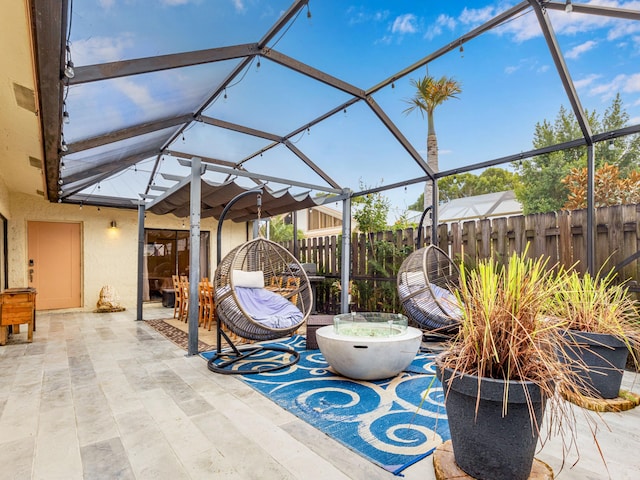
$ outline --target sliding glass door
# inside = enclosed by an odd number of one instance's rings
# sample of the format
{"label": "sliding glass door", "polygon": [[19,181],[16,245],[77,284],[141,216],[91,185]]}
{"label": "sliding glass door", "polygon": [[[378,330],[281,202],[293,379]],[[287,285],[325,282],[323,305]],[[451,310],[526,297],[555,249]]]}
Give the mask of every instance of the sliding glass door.
{"label": "sliding glass door", "polygon": [[[171,275],[189,275],[189,231],[156,229],[145,229],[145,255],[144,259],[145,275],[145,282],[144,301],[162,299],[162,289],[173,288]],[[201,231],[200,236],[200,277],[209,277],[210,267],[210,258],[209,254],[210,236],[209,231]]]}

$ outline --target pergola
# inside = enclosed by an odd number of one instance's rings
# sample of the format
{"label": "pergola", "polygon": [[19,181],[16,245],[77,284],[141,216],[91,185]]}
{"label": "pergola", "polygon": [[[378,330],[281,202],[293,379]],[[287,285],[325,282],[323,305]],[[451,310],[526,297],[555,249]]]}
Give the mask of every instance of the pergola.
{"label": "pergola", "polygon": [[[278,212],[296,210],[296,201],[310,193],[331,195],[329,202],[342,202],[346,220],[352,197],[420,185],[450,175],[500,165],[560,150],[584,146],[587,150],[589,179],[587,245],[589,268],[593,268],[594,144],[640,132],[640,123],[595,135],[567,64],[565,51],[554,27],[569,14],[632,23],[640,21],[640,10],[561,1],[526,0],[501,11],[494,9],[482,23],[470,25],[465,34],[430,41],[431,52],[364,85],[359,84],[385,70],[381,65],[362,65],[360,81],[348,81],[340,76],[341,65],[366,55],[343,45],[344,59],[337,53],[331,65],[316,66],[314,52],[330,41],[333,21],[324,4],[316,5],[307,0],[269,2],[278,15],[238,16],[227,38],[218,38],[213,26],[195,50],[181,51],[189,39],[189,19],[175,18],[175,25],[162,25],[168,42],[158,46],[141,43],[139,50],[150,54],[98,63],[83,55],[78,45],[87,46],[85,23],[100,22],[88,6],[68,1],[31,0],[37,67],[40,113],[45,149],[46,195],[50,201],[138,209],[142,233],[145,210],[159,209],[178,191],[185,202],[185,185],[190,185],[190,207],[178,214],[192,216],[191,239],[200,234],[198,220],[204,209],[216,216],[230,199],[212,189],[209,195],[219,203],[200,205],[200,179],[212,188],[234,184],[247,190],[256,186],[278,198],[286,191],[291,204],[281,203]],[[415,138],[425,139],[425,127],[419,137],[409,128],[395,91],[407,89],[409,77],[430,66],[449,76],[453,59],[474,48],[476,56],[488,62],[493,52],[484,49],[483,39],[513,22],[535,22],[540,41],[555,69],[552,87],[561,92],[578,122],[582,136],[549,147],[505,152],[486,159],[482,149],[500,142],[502,132],[486,133],[488,127],[475,122],[486,143],[477,145],[477,158],[468,158],[467,163],[433,172],[419,151]],[[143,38],[154,17],[130,19],[123,5],[109,12],[111,22],[123,22],[140,31],[132,42]],[[433,188],[433,235],[437,224],[438,192]],[[366,139],[348,135],[364,125],[372,132]],[[347,164],[370,177],[357,179],[343,170]],[[255,219],[256,211],[233,214],[239,220]],[[473,2],[472,8],[489,7],[491,2]],[[459,128],[457,133],[462,140],[471,129]],[[129,103],[115,101],[127,90]],[[378,186],[374,174],[387,177]],[[266,122],[264,109],[274,113]],[[493,113],[485,112],[489,124]],[[462,82],[473,86],[471,78]]]}

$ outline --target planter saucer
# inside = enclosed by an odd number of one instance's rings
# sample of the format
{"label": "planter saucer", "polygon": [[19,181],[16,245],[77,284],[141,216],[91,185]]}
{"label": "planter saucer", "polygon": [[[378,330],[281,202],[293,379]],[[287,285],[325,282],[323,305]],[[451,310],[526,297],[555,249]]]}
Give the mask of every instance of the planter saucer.
{"label": "planter saucer", "polygon": [[578,406],[592,411],[601,412],[619,412],[629,410],[634,408],[640,404],[640,395],[624,390],[620,390],[620,394],[617,398],[609,399],[605,399],[594,397],[590,397],[576,393],[561,391],[561,394],[564,399]]}
{"label": "planter saucer", "polygon": [[[433,461],[436,480],[473,480],[473,477],[466,474],[463,470],[459,468],[455,462],[452,445],[450,439],[444,443],[438,446],[433,456]],[[546,463],[534,458],[533,464],[529,480],[553,480],[554,476],[553,471]]]}

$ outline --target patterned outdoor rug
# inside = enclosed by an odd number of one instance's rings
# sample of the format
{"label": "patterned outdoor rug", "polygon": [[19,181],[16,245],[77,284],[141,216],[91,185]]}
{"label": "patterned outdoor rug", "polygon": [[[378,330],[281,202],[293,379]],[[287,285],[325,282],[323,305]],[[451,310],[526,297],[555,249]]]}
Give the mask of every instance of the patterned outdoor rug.
{"label": "patterned outdoor rug", "polygon": [[[419,353],[409,367],[394,378],[378,381],[358,381],[339,376],[331,371],[319,350],[307,350],[304,336],[297,335],[288,339],[270,344],[293,346],[301,355],[298,363],[283,369],[262,374],[238,375],[242,380],[281,406],[374,463],[397,475],[407,467],[431,454],[437,446],[450,438],[444,406],[443,390],[435,375],[433,355]],[[275,355],[283,355],[279,352],[266,351],[261,356],[254,356],[243,365],[241,369],[258,368]],[[213,356],[213,351],[200,354],[207,360]]]}
{"label": "patterned outdoor rug", "polygon": [[[145,322],[175,344],[185,350],[188,350],[188,334],[185,332],[174,326],[169,324],[162,320],[148,320]],[[198,341],[198,351],[203,352],[215,348],[201,341]]]}

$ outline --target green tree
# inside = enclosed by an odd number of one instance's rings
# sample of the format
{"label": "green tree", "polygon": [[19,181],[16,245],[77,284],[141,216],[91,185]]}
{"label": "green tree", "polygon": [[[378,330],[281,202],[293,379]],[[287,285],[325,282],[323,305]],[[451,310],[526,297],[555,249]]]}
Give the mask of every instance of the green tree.
{"label": "green tree", "polygon": [[[568,186],[561,181],[575,168],[586,167],[587,149],[582,146],[559,152],[554,152],[513,163],[514,167],[521,177],[521,182],[516,191],[517,198],[523,204],[524,214],[554,211],[561,210],[567,201],[569,194]],[[630,173],[638,169],[640,162],[640,138],[637,134],[615,139],[611,142],[599,142],[594,148],[594,160],[597,169],[606,163],[619,167],[621,175],[626,177]],[[561,107],[553,125],[547,119],[535,126],[533,146],[537,149],[583,137],[578,123],[573,113]],[[585,112],[593,132],[598,133],[623,128],[630,118],[625,111],[619,94],[617,94],[601,120],[596,112]]]}
{"label": "green tree", "polygon": [[[416,80],[411,79],[411,84],[416,90],[415,94],[412,98],[405,100],[409,105],[402,113],[408,114],[414,111],[418,111],[424,119],[426,113],[428,123],[427,142],[427,163],[435,173],[439,171],[438,158],[438,146],[434,123],[434,111],[439,105],[452,98],[456,98],[461,91],[461,84],[455,80],[444,76],[439,79],[427,75]],[[426,199],[423,208],[431,204],[432,192],[431,182],[427,182],[425,188]]]}
{"label": "green tree", "polygon": [[[372,233],[386,230],[387,226],[387,216],[390,209],[390,204],[388,199],[380,193],[372,193],[362,196],[354,197],[352,201],[353,210],[353,218],[358,222],[358,230],[363,233]],[[361,184],[361,189],[364,190],[369,188]]]}
{"label": "green tree", "polygon": [[[269,239],[275,242],[284,242],[293,240],[293,225],[285,221],[286,215],[277,216],[271,217],[269,223]],[[263,224],[260,229],[261,234],[266,237],[265,227]],[[304,237],[304,232],[298,229],[298,237],[299,239]]]}

